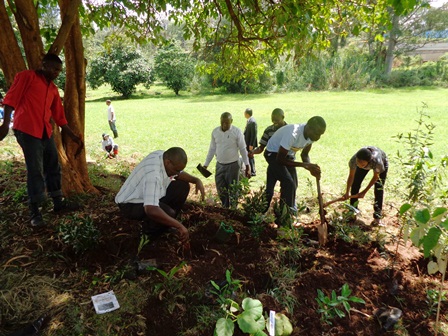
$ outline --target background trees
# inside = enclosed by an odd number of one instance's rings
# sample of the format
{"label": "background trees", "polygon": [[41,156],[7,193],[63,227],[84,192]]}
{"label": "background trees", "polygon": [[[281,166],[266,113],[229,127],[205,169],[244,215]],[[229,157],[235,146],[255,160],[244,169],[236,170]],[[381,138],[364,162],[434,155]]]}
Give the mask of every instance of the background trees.
{"label": "background trees", "polygon": [[175,43],[172,43],[166,46],[162,46],[158,51],[155,57],[154,64],[154,71],[158,78],[164,82],[166,86],[174,91],[177,96],[180,90],[186,89],[187,85],[191,80],[194,74],[194,61],[180,46]]}
{"label": "background trees", "polygon": [[[299,65],[305,56],[312,55],[314,51],[327,49],[336,36],[340,40],[350,36],[356,36],[363,32],[370,32],[371,41],[380,40],[391,28],[391,17],[383,11],[388,7],[399,13],[409,12],[417,5],[416,1],[379,0],[374,2],[359,0],[347,2],[332,0],[323,3],[317,1],[299,2],[295,0],[234,2],[227,0],[205,1],[177,0],[133,1],[129,0],[111,1],[49,0],[37,3],[31,0],[0,1],[0,45],[8,47],[0,48],[0,65],[5,77],[7,88],[11,83],[16,73],[27,68],[36,69],[43,55],[48,51],[59,54],[64,49],[66,76],[64,95],[64,104],[70,125],[79,135],[84,133],[84,113],[86,90],[86,64],[83,39],[95,30],[109,28],[119,32],[139,43],[150,41],[157,43],[166,38],[166,33],[162,33],[167,26],[167,21],[176,23],[183,30],[183,39],[191,42],[192,49],[203,63],[201,69],[216,82],[251,82],[271,71],[280,59],[292,60],[294,65]],[[74,160],[75,149],[70,140],[55,132],[63,171],[63,188],[65,192],[81,192],[95,190],[89,181],[85,158]],[[126,86],[115,75],[114,80],[120,88]],[[174,34],[178,35],[179,30],[173,30]]]}
{"label": "background trees", "polygon": [[115,43],[115,44],[104,50],[92,60],[90,65],[87,79],[89,84],[93,89],[97,88],[106,82],[111,86],[113,91],[118,93],[127,99],[131,94],[135,92],[137,84],[143,84],[148,88],[152,82],[151,71],[148,61],[144,57],[139,49],[132,48],[132,44]]}

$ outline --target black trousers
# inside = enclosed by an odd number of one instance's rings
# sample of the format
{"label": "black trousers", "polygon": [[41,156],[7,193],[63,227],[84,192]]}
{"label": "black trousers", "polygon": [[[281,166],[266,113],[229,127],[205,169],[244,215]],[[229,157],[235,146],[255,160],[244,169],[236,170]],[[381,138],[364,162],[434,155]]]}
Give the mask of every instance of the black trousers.
{"label": "black trousers", "polygon": [[[188,196],[190,190],[190,186],[188,182],[178,180],[174,180],[169,185],[166,192],[166,195],[159,200],[159,207],[171,217],[176,218],[180,212]],[[143,227],[145,232],[145,228],[149,230],[153,229],[158,230],[168,229],[169,228],[162,223],[158,223],[147,217],[144,208],[143,203],[122,203],[118,205],[122,214],[126,218],[136,220],[144,220]]]}
{"label": "black trousers", "polygon": [[[374,186],[374,212],[373,217],[378,219],[382,218],[382,211],[384,195],[384,185],[387,177],[388,167],[388,161],[384,162],[385,171],[379,175],[379,179]],[[355,173],[354,180],[351,189],[351,195],[357,194],[359,192],[362,182],[369,171],[364,169],[361,169],[357,167]],[[359,200],[357,198],[350,198],[350,204],[353,205]]]}

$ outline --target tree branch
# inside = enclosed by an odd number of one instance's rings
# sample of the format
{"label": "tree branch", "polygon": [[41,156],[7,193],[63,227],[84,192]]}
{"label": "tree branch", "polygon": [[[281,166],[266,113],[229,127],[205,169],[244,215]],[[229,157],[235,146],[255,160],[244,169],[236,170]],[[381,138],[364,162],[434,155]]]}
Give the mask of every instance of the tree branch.
{"label": "tree branch", "polygon": [[62,18],[62,23],[57,36],[48,51],[48,52],[56,54],[60,53],[67,39],[70,32],[72,26],[76,19],[78,12],[79,5],[81,4],[81,0],[71,0],[66,12]]}

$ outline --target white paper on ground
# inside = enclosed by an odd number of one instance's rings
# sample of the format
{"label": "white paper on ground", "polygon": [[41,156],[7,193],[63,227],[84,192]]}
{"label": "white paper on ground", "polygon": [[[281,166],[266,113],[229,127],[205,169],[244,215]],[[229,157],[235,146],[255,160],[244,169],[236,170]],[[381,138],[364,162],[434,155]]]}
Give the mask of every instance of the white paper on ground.
{"label": "white paper on ground", "polygon": [[108,292],[96,295],[91,297],[95,310],[97,314],[103,314],[117,309],[120,307],[116,297],[113,291]]}

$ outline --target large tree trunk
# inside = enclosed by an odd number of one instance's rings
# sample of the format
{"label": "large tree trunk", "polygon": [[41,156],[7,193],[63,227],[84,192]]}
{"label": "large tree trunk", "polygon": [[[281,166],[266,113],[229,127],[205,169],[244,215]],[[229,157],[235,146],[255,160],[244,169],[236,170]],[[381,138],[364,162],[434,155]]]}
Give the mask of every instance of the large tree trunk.
{"label": "large tree trunk", "polygon": [[28,64],[28,69],[37,69],[40,67],[42,59],[44,55],[44,49],[42,39],[40,35],[40,29],[37,11],[33,0],[15,0],[15,9],[13,13],[20,31],[23,46]]}
{"label": "large tree trunk", "polygon": [[[63,27],[65,20],[74,20],[67,39],[65,39],[64,50],[66,69],[66,81],[64,95],[64,106],[66,117],[73,132],[79,135],[83,138],[85,126],[86,64],[79,20],[78,8],[73,6],[73,0],[60,0],[62,22]],[[91,183],[88,175],[87,166],[84,149],[76,158],[75,155],[78,147],[68,136],[60,135],[57,130],[57,143],[60,161],[62,169],[62,185],[64,194],[88,192],[97,192]],[[53,47],[56,51],[59,47],[54,44]]]}
{"label": "large tree trunk", "polygon": [[[65,113],[70,127],[75,133],[83,138],[85,122],[85,98],[86,92],[84,51],[82,43],[81,31],[78,11],[82,0],[60,0],[62,22],[56,38],[49,50],[51,53],[59,54],[64,46],[66,70],[66,84],[64,100]],[[75,158],[77,146],[70,138],[60,133],[59,129],[55,127],[55,137],[62,169],[62,189],[65,194],[88,192],[97,192],[89,180],[84,150]],[[17,0],[10,2],[12,12],[19,28],[27,62],[30,69],[36,69],[40,66],[44,50],[40,32],[37,8],[33,0]],[[0,56],[0,65],[5,75],[8,87],[10,86],[16,73],[22,71],[27,68],[12,27],[11,21],[13,18],[8,16],[4,0],[0,0]]]}
{"label": "large tree trunk", "polygon": [[8,87],[12,84],[15,74],[26,69],[25,62],[23,58],[9,18],[6,9],[4,1],[0,0],[0,48],[0,67],[2,68]]}

